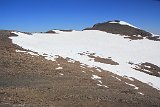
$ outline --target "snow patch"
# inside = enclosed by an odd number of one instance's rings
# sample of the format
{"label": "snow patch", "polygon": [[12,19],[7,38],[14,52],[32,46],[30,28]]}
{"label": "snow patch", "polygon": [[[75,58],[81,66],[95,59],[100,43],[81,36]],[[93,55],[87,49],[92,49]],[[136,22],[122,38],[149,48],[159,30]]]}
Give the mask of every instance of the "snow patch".
{"label": "snow patch", "polygon": [[100,80],[97,81],[101,84],[102,84],[102,81]]}
{"label": "snow patch", "polygon": [[120,79],[119,78],[112,75],[112,77],[120,81],[122,80]]}
{"label": "snow patch", "polygon": [[68,59],[68,62],[73,63],[75,63],[75,60],[71,59]]}
{"label": "snow patch", "polygon": [[82,68],[86,68],[84,66],[80,66]]}
{"label": "snow patch", "polygon": [[138,94],[145,95],[141,92],[138,92]]}
{"label": "snow patch", "polygon": [[45,56],[45,59],[53,61],[57,61],[56,60],[53,56]]}
{"label": "snow patch", "polygon": [[130,86],[134,87],[134,89],[138,90],[140,88],[134,85],[135,84],[130,84],[126,82],[124,83]]}
{"label": "snow patch", "polygon": [[151,66],[146,65],[143,67],[151,68]]}
{"label": "snow patch", "polygon": [[102,78],[96,75],[92,75],[92,77],[91,78],[95,80],[100,79]]}
{"label": "snow patch", "polygon": [[100,72],[103,72],[101,70],[97,68],[96,70]]}
{"label": "snow patch", "polygon": [[149,73],[153,73],[152,72],[146,69],[141,69],[144,71]]}
{"label": "snow patch", "polygon": [[59,73],[62,77],[64,74],[60,73]]}
{"label": "snow patch", "polygon": [[81,72],[85,73],[87,72],[83,71]]}
{"label": "snow patch", "polygon": [[56,70],[60,70],[64,68],[62,67],[57,67]]}
{"label": "snow patch", "polygon": [[123,78],[130,79],[128,80],[134,81],[134,79],[130,77],[126,76],[123,76]]}
{"label": "snow patch", "polygon": [[98,86],[102,86],[106,88],[110,88],[109,87],[105,85],[97,84]]}
{"label": "snow patch", "polygon": [[28,51],[16,50],[16,52],[25,53],[35,56],[40,56],[38,54]]}
{"label": "snow patch", "polygon": [[138,28],[124,21],[116,22],[117,21],[113,21],[108,23],[117,23],[123,25],[127,25],[135,28]]}

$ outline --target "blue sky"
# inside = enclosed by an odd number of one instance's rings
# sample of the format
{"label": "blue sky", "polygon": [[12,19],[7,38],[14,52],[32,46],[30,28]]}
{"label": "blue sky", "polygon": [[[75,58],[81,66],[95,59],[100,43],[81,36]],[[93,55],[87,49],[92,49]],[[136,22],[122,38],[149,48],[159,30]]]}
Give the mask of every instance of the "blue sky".
{"label": "blue sky", "polygon": [[11,29],[23,31],[37,32],[42,31],[46,31],[52,29],[73,29],[80,30],[87,27],[91,26],[96,23],[101,22],[112,20],[116,19],[125,21],[145,30],[158,34],[160,34],[160,0],[0,0],[0,29]]}

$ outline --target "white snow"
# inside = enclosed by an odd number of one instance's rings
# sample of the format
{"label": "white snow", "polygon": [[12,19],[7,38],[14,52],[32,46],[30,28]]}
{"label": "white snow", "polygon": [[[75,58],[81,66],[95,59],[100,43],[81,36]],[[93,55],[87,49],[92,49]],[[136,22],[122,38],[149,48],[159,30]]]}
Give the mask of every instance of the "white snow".
{"label": "white snow", "polygon": [[141,69],[144,71],[149,73],[153,73],[150,71],[145,69]]}
{"label": "white snow", "polygon": [[138,92],[138,94],[145,95],[141,92]]}
{"label": "white snow", "polygon": [[81,72],[85,73],[87,72],[83,71]]}
{"label": "white snow", "polygon": [[84,66],[80,66],[82,68],[86,68]]}
{"label": "white snow", "polygon": [[122,80],[120,79],[119,78],[112,75],[112,77],[120,81]]}
{"label": "white snow", "polygon": [[56,70],[64,69],[63,68],[63,67],[57,67]]}
{"label": "white snow", "polygon": [[127,76],[123,76],[123,78],[129,79],[130,81],[134,81],[134,79],[132,79],[132,78]]}
{"label": "white snow", "polygon": [[75,63],[75,60],[71,59],[66,60],[71,63]]}
{"label": "white snow", "polygon": [[35,56],[40,56],[38,54],[28,51],[16,50],[16,52],[25,53]]}
{"label": "white snow", "polygon": [[103,72],[101,70],[97,68],[96,70],[100,72]]}
{"label": "white snow", "polygon": [[24,53],[28,51],[16,50],[16,52]]}
{"label": "white snow", "polygon": [[[129,78],[133,77],[131,78],[137,79],[142,82],[146,83],[154,87],[155,88],[160,89],[160,78],[138,71],[135,70],[130,67],[134,66],[127,63],[132,62],[136,64],[141,63],[147,62],[152,63],[158,66],[160,66],[160,42],[158,41],[152,41],[147,39],[130,41],[130,39],[125,39],[121,36],[104,32],[93,30],[88,30],[84,31],[61,32],[57,34],[33,33],[32,35],[22,34],[24,33],[15,32],[13,32],[19,36],[15,37],[9,37],[12,39],[13,43],[17,44],[23,48],[28,49],[35,52],[38,52],[39,55],[43,55],[45,52],[48,56],[52,55],[51,60],[55,59],[57,54],[58,55],[64,58],[70,58],[81,63],[85,66],[88,65],[87,67],[100,67],[101,69],[109,71],[116,74],[120,76],[126,76]],[[117,62],[120,64],[118,65],[113,65],[96,62],[93,61],[95,60],[89,60],[90,58],[86,55],[81,55],[77,53],[84,53],[82,52],[96,53],[96,55],[100,57],[105,58],[111,57],[113,61]]]}
{"label": "white snow", "polygon": [[56,61],[56,58],[52,56],[48,56],[50,55],[46,56],[45,54],[44,58],[45,56],[45,59],[53,61]]}
{"label": "white snow", "polygon": [[138,28],[124,21],[116,22],[117,21],[113,21],[108,23],[117,23],[123,25],[127,25],[135,28]]}
{"label": "white snow", "polygon": [[140,88],[134,85],[135,84],[130,84],[126,82],[124,83],[130,86],[134,87],[134,89],[138,90]]}
{"label": "white snow", "polygon": [[145,65],[145,67],[150,68],[151,68],[151,66]]}
{"label": "white snow", "polygon": [[100,79],[102,78],[96,75],[92,75],[92,77],[91,78],[95,80]]}
{"label": "white snow", "polygon": [[62,77],[64,74],[60,73],[59,73]]}
{"label": "white snow", "polygon": [[106,88],[108,88],[108,86],[99,84],[96,85],[101,86],[102,86]]}
{"label": "white snow", "polygon": [[101,84],[102,84],[102,81],[100,80],[97,81]]}

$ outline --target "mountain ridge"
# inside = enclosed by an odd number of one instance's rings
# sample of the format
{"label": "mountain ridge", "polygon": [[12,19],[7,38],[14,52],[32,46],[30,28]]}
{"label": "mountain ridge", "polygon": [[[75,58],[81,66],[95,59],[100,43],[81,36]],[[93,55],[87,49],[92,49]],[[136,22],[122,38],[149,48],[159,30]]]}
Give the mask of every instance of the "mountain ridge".
{"label": "mountain ridge", "polygon": [[[123,36],[128,36],[123,38],[128,38],[132,40],[138,40],[146,38],[147,39],[156,41],[160,41],[160,36],[158,35],[154,35],[154,34],[149,32],[145,30],[143,30],[135,26],[124,21],[116,20],[111,20],[113,21],[108,21],[94,24],[92,27],[88,27],[83,29],[82,31],[85,30],[96,30],[103,31],[109,33],[115,34],[119,34]],[[49,30],[45,32],[39,32],[42,33],[51,33],[55,34],[58,32],[56,31],[67,32],[71,32],[75,30],[67,29],[52,29],[54,30]],[[16,32],[20,32],[22,31],[14,30],[0,30],[3,31],[7,31],[11,32],[16,31]],[[31,36],[32,32],[25,32],[23,31],[22,33],[30,34]]]}
{"label": "mountain ridge", "polygon": [[103,31],[109,33],[124,35],[125,35],[129,36],[125,38],[131,38],[129,39],[136,40],[146,38],[150,40],[159,41],[160,41],[159,37],[157,36],[152,35],[151,33],[136,27],[124,21],[115,20],[113,21],[109,21],[95,24],[91,27],[83,29],[84,30],[98,30]]}

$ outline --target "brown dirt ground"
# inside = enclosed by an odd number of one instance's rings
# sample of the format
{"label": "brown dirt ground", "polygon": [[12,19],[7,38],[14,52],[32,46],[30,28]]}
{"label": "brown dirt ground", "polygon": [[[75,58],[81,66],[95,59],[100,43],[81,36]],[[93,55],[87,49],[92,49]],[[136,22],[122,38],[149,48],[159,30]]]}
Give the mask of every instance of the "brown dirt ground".
{"label": "brown dirt ground", "polygon": [[[69,60],[61,57],[57,58],[56,61],[51,61],[47,60],[42,56],[34,56],[24,53],[19,53],[15,52],[16,49],[23,50],[22,48],[16,45],[12,44],[12,41],[8,38],[12,34],[4,32],[2,37],[0,34],[0,107],[61,107],[139,107],[160,107],[160,91],[157,90],[148,85],[141,82],[137,80],[132,81],[114,74],[108,71],[105,71],[99,68],[101,71],[100,73],[95,66],[95,68],[90,68],[81,64],[77,61],[73,63],[67,61]],[[96,80],[91,79],[92,75],[97,75],[102,78],[102,85],[109,86],[106,88],[103,86],[98,86],[99,82]],[[127,85],[125,82],[136,85],[139,89],[137,90],[132,86]],[[64,69],[55,69],[60,66]],[[142,92],[144,95],[139,94],[138,92]],[[64,75],[60,75],[61,72]],[[116,77],[120,79],[119,81]]]}
{"label": "brown dirt ground", "polygon": [[115,65],[119,65],[119,63],[114,61],[109,57],[110,58],[103,58],[99,56],[98,56],[94,53],[85,52],[81,53],[78,54],[82,55],[85,55],[89,57],[90,58],[94,59],[95,62],[98,62],[106,64]]}

